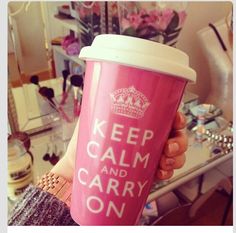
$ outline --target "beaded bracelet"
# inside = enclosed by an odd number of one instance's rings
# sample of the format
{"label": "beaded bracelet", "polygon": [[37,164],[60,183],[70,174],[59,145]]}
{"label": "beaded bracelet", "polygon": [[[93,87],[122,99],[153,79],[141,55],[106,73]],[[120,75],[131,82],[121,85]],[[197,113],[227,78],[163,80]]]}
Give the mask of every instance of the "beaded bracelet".
{"label": "beaded bracelet", "polygon": [[213,147],[212,152],[213,154],[217,154],[221,153],[226,154],[231,153],[229,152],[233,151],[233,136],[229,135],[226,135],[214,133],[209,130],[206,130],[205,133],[206,137],[207,135],[207,140],[215,145],[217,147]]}

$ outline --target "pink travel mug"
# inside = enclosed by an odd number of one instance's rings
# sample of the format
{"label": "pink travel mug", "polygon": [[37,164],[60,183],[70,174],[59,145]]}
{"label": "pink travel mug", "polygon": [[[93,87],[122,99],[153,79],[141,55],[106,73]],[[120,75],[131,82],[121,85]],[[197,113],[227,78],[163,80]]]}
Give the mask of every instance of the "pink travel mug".
{"label": "pink travel mug", "polygon": [[186,54],[174,48],[154,42],[132,37],[117,35],[99,35],[94,40],[91,46],[81,49],[80,58],[86,59],[86,71],[77,148],[76,161],[73,183],[71,206],[71,216],[79,225],[133,225],[137,224],[148,196],[163,148],[168,136],[185,87],[188,81],[195,82],[196,74],[189,66],[189,60]]}

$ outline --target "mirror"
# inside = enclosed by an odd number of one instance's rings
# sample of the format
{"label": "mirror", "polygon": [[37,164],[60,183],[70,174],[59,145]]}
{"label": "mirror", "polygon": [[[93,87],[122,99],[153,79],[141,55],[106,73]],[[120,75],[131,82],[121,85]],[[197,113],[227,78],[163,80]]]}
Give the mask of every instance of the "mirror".
{"label": "mirror", "polygon": [[[67,25],[63,25],[64,21],[62,22],[55,17],[58,13],[59,7],[67,2],[15,2],[13,1],[8,4],[8,63],[9,77],[8,77],[11,96],[13,105],[9,106],[12,112],[16,113],[14,117],[17,117],[17,126],[18,130],[31,133],[49,127],[52,121],[56,121],[52,115],[56,110],[45,101],[39,94],[39,86],[44,87],[53,88],[55,100],[60,102],[60,96],[62,92],[62,70],[68,69],[70,74],[83,74],[84,63],[76,57],[78,54],[69,55],[63,50],[61,46],[52,46],[52,44],[61,43],[63,35],[69,35],[77,37],[77,26],[75,20],[69,21]],[[36,75],[40,85],[33,84],[31,78]],[[9,125],[16,125],[16,120]],[[55,41],[51,40],[55,37]]]}
{"label": "mirror", "polygon": [[[62,71],[66,69],[71,74],[83,74],[84,70],[84,63],[78,58],[79,48],[91,42],[91,29],[93,33],[92,36],[101,33],[121,33],[125,34],[130,33],[130,28],[126,28],[127,24],[119,23],[119,18],[123,22],[126,14],[126,10],[134,3],[115,5],[114,2],[109,3],[105,2],[97,3],[91,2],[84,4],[81,2],[52,2],[48,1],[38,2],[17,2],[11,1],[8,5],[8,45],[9,97],[11,97],[9,122],[10,128],[18,128],[18,130],[29,132],[35,132],[49,126],[56,119],[49,114],[55,111],[40,96],[38,92],[38,86],[31,83],[30,79],[33,75],[37,75],[41,86],[45,86],[53,88],[55,96],[59,102],[63,91],[62,89],[63,77]],[[187,53],[190,59],[190,65],[197,71],[198,79],[196,85],[189,85],[188,90],[198,95],[200,102],[204,101],[207,97],[213,82],[209,79],[212,75],[208,65],[209,61],[203,49],[197,32],[204,28],[208,28],[208,24],[217,22],[221,20],[225,21],[231,10],[232,6],[230,2],[209,2],[167,3],[162,2],[158,7],[163,10],[169,4],[175,9],[183,23],[182,29],[173,45]],[[83,12],[88,12],[94,8],[99,9],[99,17],[86,19],[81,16]],[[102,15],[107,11],[111,16],[108,17],[108,26],[103,26],[107,23],[102,21]],[[153,40],[167,40],[166,37],[160,37],[157,32]],[[72,46],[68,49],[64,49],[68,44]],[[203,15],[199,18],[199,11]],[[138,3],[137,6],[141,4],[149,4],[147,3]]]}

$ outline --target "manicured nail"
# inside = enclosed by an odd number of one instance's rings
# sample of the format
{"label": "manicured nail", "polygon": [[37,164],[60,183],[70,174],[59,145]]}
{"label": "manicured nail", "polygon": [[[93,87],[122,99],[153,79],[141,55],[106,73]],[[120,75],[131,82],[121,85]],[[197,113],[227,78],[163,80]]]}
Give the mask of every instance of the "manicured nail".
{"label": "manicured nail", "polygon": [[178,143],[174,142],[175,143],[170,143],[168,146],[169,153],[172,153],[170,154],[178,152],[179,148],[179,147]]}
{"label": "manicured nail", "polygon": [[180,112],[179,117],[179,119],[181,123],[184,121],[184,118],[182,114]]}
{"label": "manicured nail", "polygon": [[169,159],[166,159],[166,165],[169,166],[174,165],[175,161],[175,160],[171,158],[167,158]]}
{"label": "manicured nail", "polygon": [[160,169],[160,171],[161,177],[165,177],[168,173],[167,171],[163,170]]}

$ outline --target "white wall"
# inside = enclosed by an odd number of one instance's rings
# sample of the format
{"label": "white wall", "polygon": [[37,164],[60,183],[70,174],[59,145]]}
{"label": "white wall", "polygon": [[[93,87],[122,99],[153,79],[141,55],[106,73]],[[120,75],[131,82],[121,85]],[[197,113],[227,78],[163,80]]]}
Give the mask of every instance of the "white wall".
{"label": "white wall", "polygon": [[[17,15],[12,18],[13,22],[16,26],[15,30],[18,35],[19,39],[18,43],[21,45],[17,47],[21,49],[20,54],[21,52],[22,57],[20,56],[21,61],[20,62],[21,69],[25,74],[29,74],[34,73],[40,71],[44,71],[48,69],[47,57],[46,55],[44,34],[42,17],[41,15],[40,2],[31,2],[31,3],[27,12],[22,11]],[[22,2],[17,2],[11,1],[8,6],[11,12],[15,12],[22,4]]]}
{"label": "white wall", "polygon": [[[69,32],[69,30],[65,28],[60,24],[57,23],[59,22],[55,19],[54,15],[58,14],[57,7],[62,5],[64,4],[68,4],[68,2],[56,1],[52,2],[48,1],[44,1],[42,4],[43,8],[43,17],[45,21],[46,26],[47,40],[50,42],[51,39],[54,38],[61,36],[67,35]],[[49,47],[51,47],[50,45],[49,43]]]}
{"label": "white wall", "polygon": [[231,2],[213,2],[189,2],[187,9],[187,15],[186,21],[178,42],[177,47],[185,52],[189,55],[190,59],[190,64],[192,68],[196,70],[197,74],[197,81],[196,85],[189,85],[188,89],[199,95],[201,101],[204,101],[208,94],[210,90],[210,74],[208,69],[207,62],[205,58],[201,49],[199,41],[196,33],[201,29],[208,26],[209,22],[214,23],[223,18],[230,12],[232,6]]}

